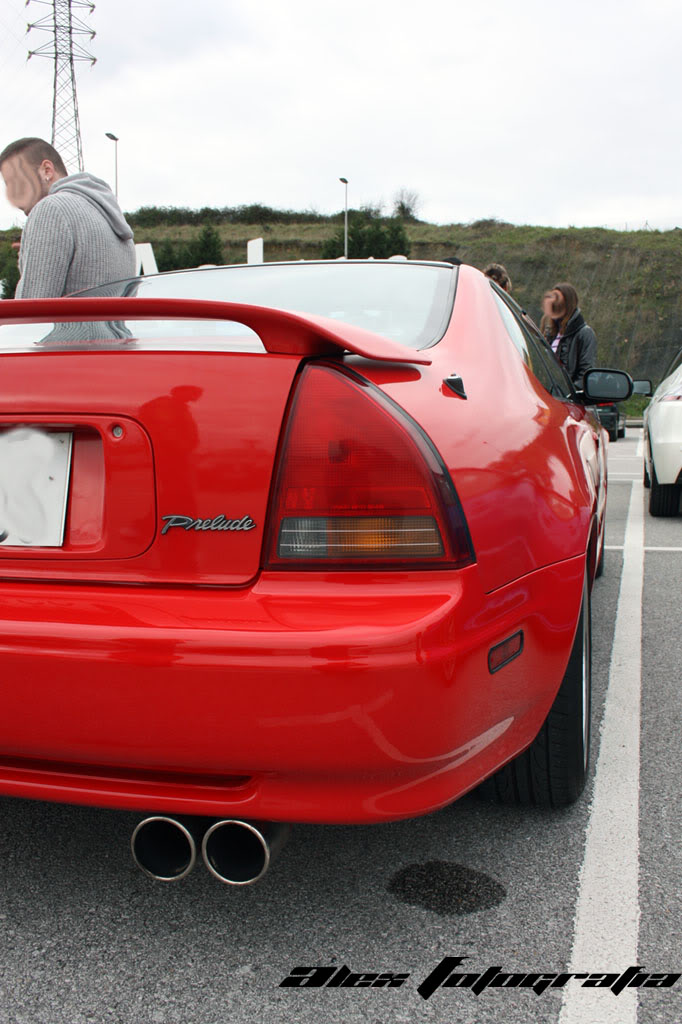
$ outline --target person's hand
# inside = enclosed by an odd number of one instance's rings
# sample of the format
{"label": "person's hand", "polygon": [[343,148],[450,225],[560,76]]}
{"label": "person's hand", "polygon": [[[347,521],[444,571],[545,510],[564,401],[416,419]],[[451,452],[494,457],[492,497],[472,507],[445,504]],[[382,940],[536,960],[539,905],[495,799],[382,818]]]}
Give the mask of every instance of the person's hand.
{"label": "person's hand", "polygon": [[560,290],[555,289],[546,292],[543,298],[543,314],[554,319],[559,319],[565,314],[566,310],[565,298]]}
{"label": "person's hand", "polygon": [[551,289],[544,294],[542,302],[542,307],[543,313],[547,318],[552,318],[553,314],[553,305],[555,294]]}

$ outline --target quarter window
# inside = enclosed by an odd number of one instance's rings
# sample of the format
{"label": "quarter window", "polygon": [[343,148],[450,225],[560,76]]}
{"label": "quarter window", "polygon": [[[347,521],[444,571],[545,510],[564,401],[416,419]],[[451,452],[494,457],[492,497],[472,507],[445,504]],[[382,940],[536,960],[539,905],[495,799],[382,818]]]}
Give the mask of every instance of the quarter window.
{"label": "quarter window", "polygon": [[503,296],[496,286],[492,285],[494,297],[509,337],[525,363],[549,393],[558,398],[568,398],[572,392],[570,381],[541,336],[533,324],[507,296]]}
{"label": "quarter window", "polygon": [[523,325],[529,337],[529,342],[537,348],[546,365],[553,382],[552,393],[555,397],[564,398],[570,398],[573,394],[573,387],[570,379],[564,368],[559,362],[537,327],[527,315],[523,313]]}

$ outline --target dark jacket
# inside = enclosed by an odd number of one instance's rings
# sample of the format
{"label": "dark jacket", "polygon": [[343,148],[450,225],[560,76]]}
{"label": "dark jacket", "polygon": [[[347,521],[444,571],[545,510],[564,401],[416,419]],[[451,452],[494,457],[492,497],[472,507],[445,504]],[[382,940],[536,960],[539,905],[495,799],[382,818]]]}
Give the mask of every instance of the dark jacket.
{"label": "dark jacket", "polygon": [[[578,307],[570,318],[560,343],[556,354],[560,363],[564,366],[576,390],[582,390],[584,372],[595,366],[596,358],[596,337],[591,327],[587,325],[581,312]],[[551,345],[552,339],[548,335],[548,341]]]}

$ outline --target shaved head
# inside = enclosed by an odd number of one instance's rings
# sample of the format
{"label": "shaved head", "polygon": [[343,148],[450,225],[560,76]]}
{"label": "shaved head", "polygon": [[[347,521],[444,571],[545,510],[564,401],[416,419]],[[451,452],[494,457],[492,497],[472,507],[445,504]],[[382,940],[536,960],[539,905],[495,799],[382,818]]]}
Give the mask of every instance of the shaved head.
{"label": "shaved head", "polygon": [[35,137],[27,137],[15,141],[4,148],[0,155],[0,169],[5,160],[16,154],[23,153],[31,166],[37,167],[45,160],[50,161],[61,178],[67,174],[66,168],[59,154],[51,144],[42,139]]}
{"label": "shaved head", "polygon": [[47,195],[53,182],[67,175],[66,168],[57,151],[47,142],[39,138],[24,138],[11,143],[0,154],[0,172],[5,182],[8,201],[27,215],[39,201]]}

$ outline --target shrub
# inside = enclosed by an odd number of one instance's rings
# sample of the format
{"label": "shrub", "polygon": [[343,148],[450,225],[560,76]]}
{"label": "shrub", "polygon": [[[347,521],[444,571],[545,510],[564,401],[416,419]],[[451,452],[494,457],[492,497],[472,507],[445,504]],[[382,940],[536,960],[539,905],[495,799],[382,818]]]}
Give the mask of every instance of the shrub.
{"label": "shrub", "polygon": [[[348,258],[370,258],[385,259],[395,255],[410,256],[410,244],[403,222],[398,218],[385,218],[377,215],[374,210],[365,209],[349,211],[348,244]],[[344,228],[343,226],[322,246],[322,259],[335,259],[344,256]]]}
{"label": "shrub", "polygon": [[13,239],[9,238],[0,245],[0,282],[2,282],[2,289],[0,296],[4,299],[13,298],[20,277],[19,273],[16,250],[12,249],[12,243]]}

